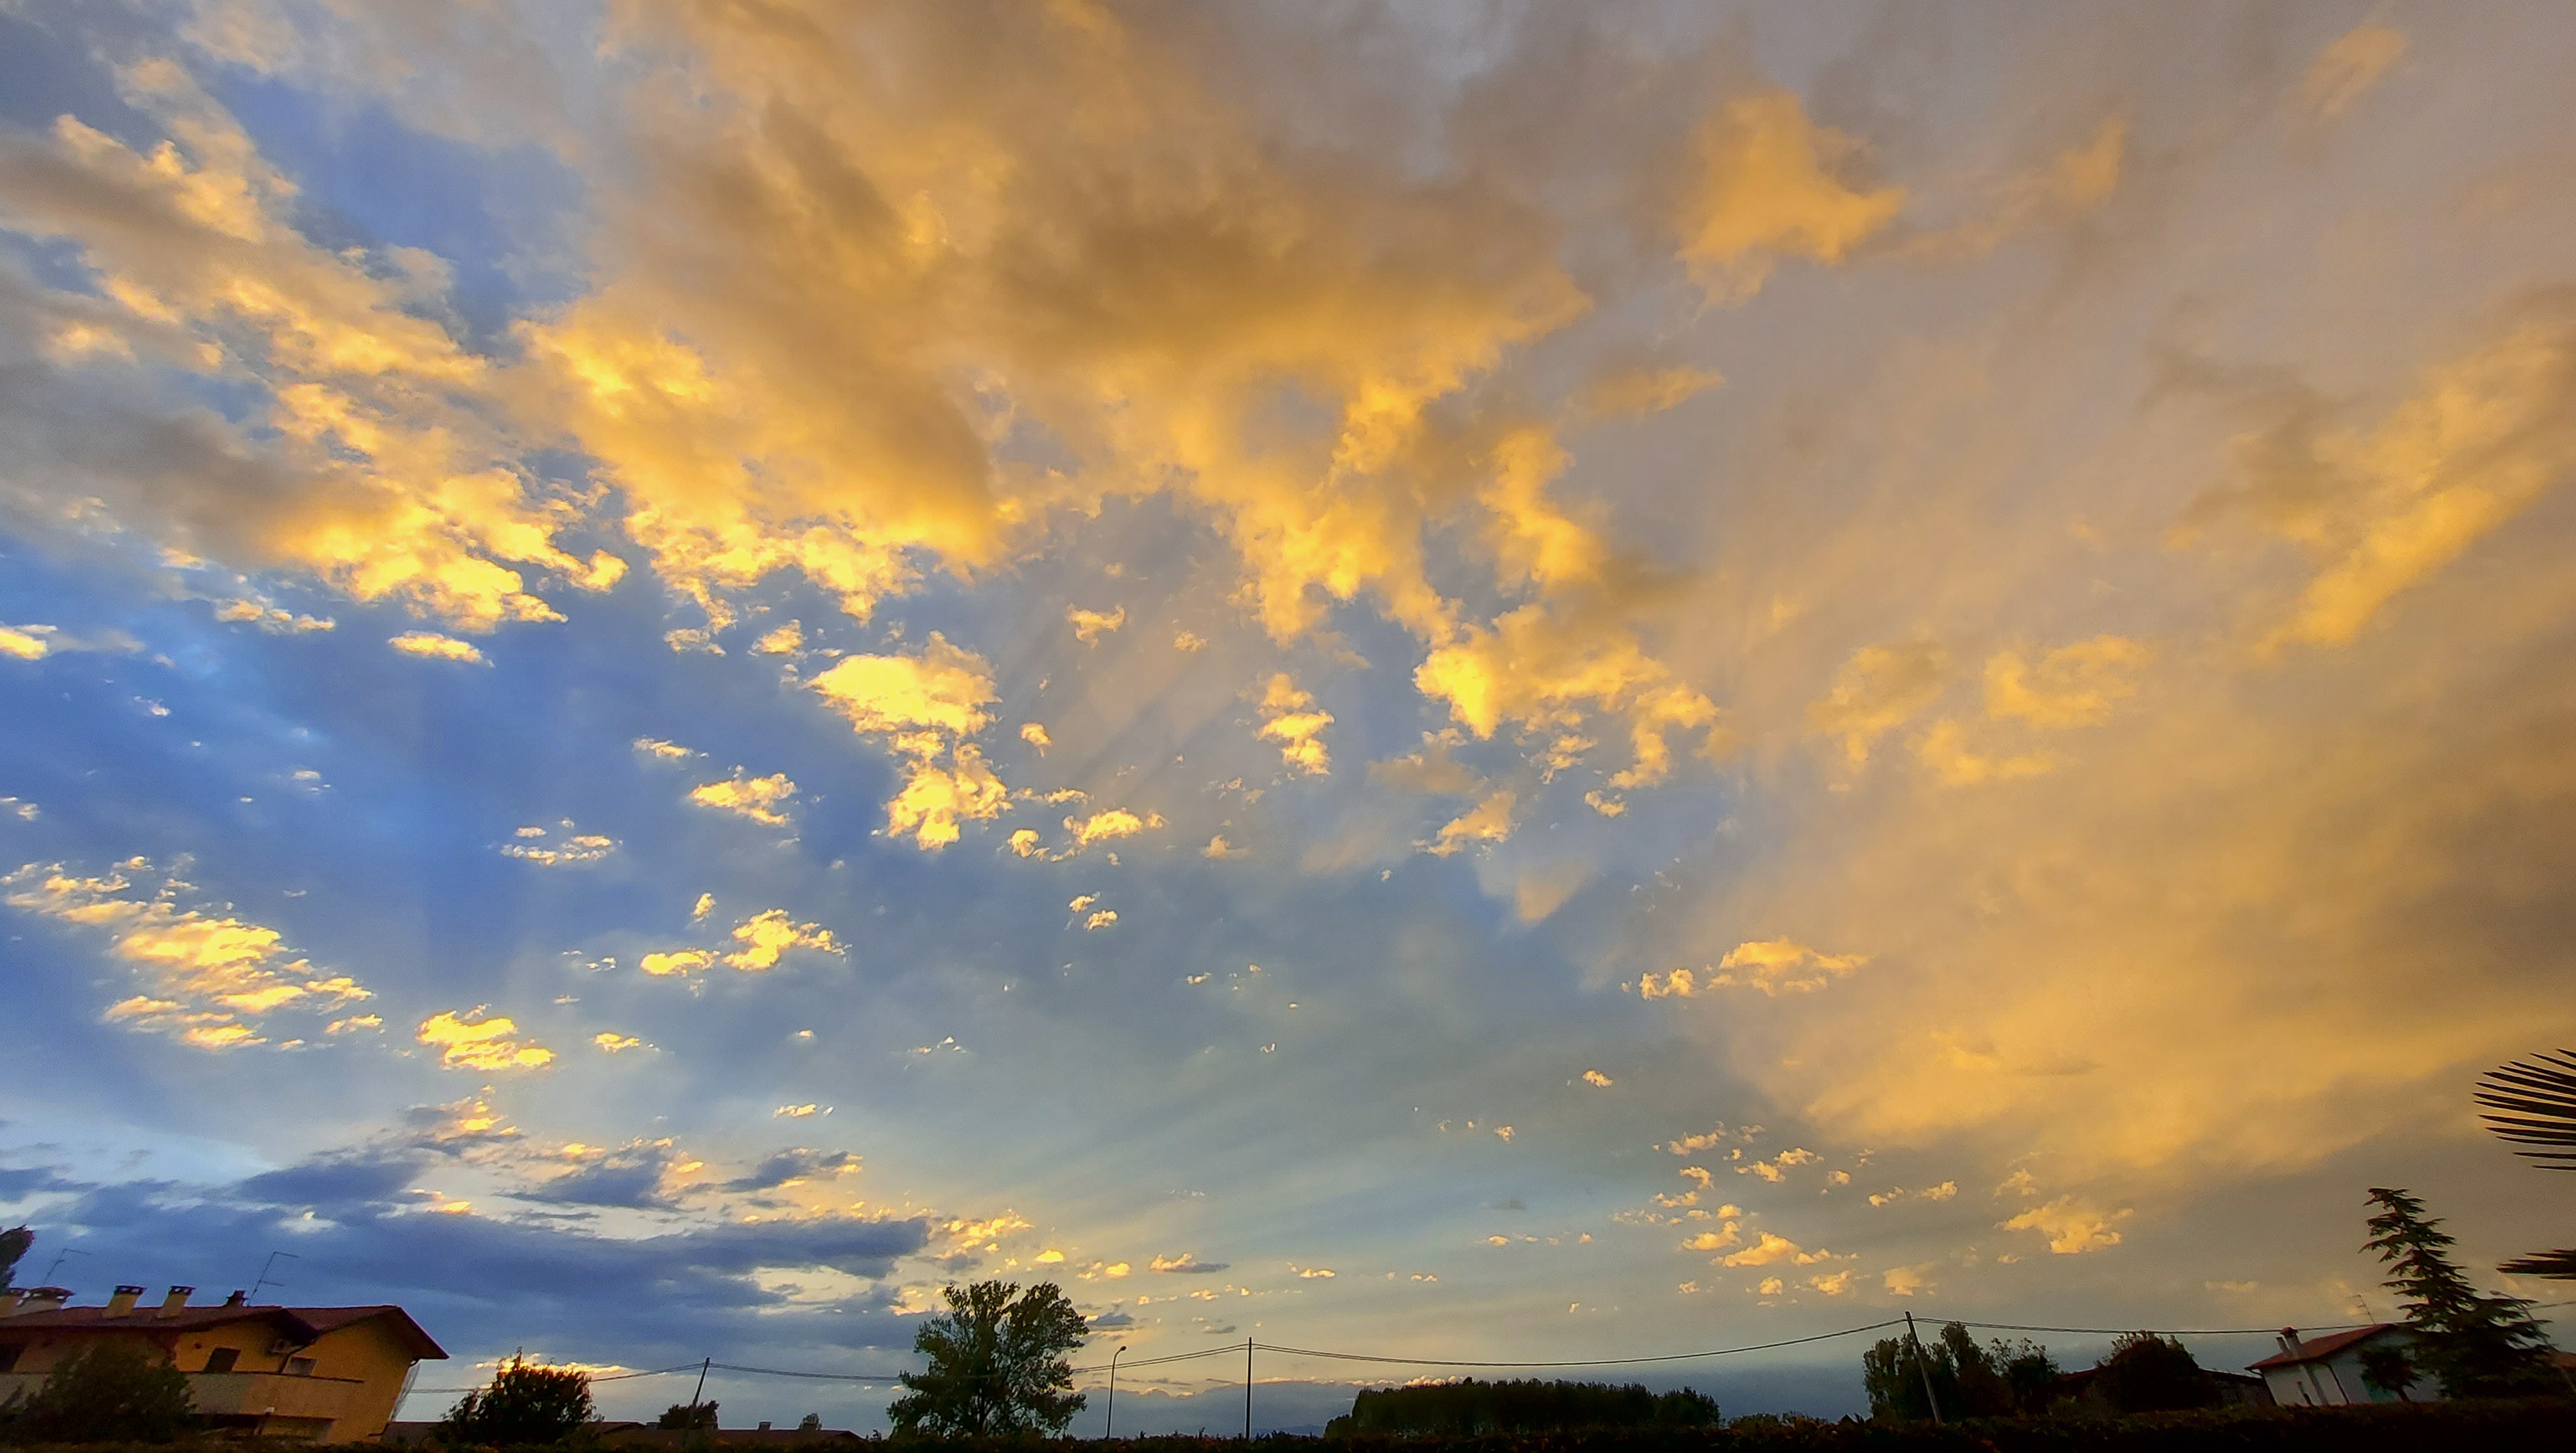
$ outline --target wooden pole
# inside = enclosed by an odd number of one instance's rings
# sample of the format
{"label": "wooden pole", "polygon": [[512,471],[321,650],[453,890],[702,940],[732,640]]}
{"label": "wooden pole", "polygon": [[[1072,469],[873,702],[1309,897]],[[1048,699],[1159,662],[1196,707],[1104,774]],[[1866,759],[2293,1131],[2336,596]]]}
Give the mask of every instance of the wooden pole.
{"label": "wooden pole", "polygon": [[1908,1311],[1905,1315],[1908,1331],[1908,1341],[1912,1348],[1935,1426],[1940,1426],[1943,1421],[1933,1385],[1929,1377],[1928,1366],[1919,1342],[1912,1313]]}

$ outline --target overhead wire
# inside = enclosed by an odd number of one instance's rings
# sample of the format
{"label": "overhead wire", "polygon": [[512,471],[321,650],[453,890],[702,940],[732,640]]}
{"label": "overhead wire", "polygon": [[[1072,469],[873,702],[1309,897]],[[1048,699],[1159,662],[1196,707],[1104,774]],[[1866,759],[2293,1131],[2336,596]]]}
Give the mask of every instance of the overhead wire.
{"label": "overhead wire", "polygon": [[[1550,1360],[1450,1359],[1334,1351],[1255,1342],[1252,1350],[1280,1355],[1395,1366],[1522,1369],[1632,1366],[1693,1361],[1752,1353],[1823,1342],[1903,1325],[1905,1319],[1898,1318],[1821,1333],[1735,1347],[1635,1357]],[[844,1373],[785,1369],[703,1361],[662,1368],[598,1374],[589,1379],[594,1384],[704,1370],[815,1381],[894,1383],[903,1373]],[[2009,1324],[1959,1320],[1958,1325],[1976,1330],[2116,1337],[2140,1331],[2178,1337],[2277,1335],[2279,1327],[2173,1329]],[[1125,1371],[1233,1354],[1242,1344],[1227,1343],[1192,1351],[1118,1362],[1116,1370]],[[456,1394],[485,1391],[485,1387],[409,1388],[408,1394]],[[1065,1370],[1077,1374],[1111,1371],[1111,1362],[1072,1366]],[[2313,1327],[2314,1332],[2352,1331],[2374,1323],[2346,1323]],[[2576,1305],[2576,1301],[2533,1303],[2534,1309]]]}

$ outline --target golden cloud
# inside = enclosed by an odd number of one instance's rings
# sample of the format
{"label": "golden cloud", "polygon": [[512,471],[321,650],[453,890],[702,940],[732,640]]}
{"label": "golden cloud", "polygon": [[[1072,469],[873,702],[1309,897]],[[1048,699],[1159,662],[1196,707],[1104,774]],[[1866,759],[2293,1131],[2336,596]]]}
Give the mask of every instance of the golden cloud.
{"label": "golden cloud", "polygon": [[516,1024],[510,1017],[491,1015],[481,1007],[461,1013],[446,1010],[421,1022],[416,1035],[417,1041],[438,1051],[442,1068],[490,1071],[539,1068],[553,1060],[553,1051],[519,1038]]}
{"label": "golden cloud", "polygon": [[1936,644],[1920,641],[1861,648],[1841,668],[1830,694],[1807,708],[1807,723],[1816,733],[1840,738],[1851,766],[1865,766],[1874,740],[1903,723],[1939,696],[1947,657]]}
{"label": "golden cloud", "polygon": [[1329,772],[1329,753],[1320,733],[1335,720],[1330,713],[1313,709],[1313,696],[1295,687],[1289,675],[1282,673],[1273,675],[1265,684],[1259,706],[1264,721],[1256,734],[1260,739],[1279,742],[1283,762],[1309,774],[1321,775]]}
{"label": "golden cloud", "polygon": [[2128,1211],[2106,1212],[2066,1195],[2024,1211],[1999,1224],[2002,1229],[2035,1231],[2046,1237],[2052,1254],[2073,1255],[2118,1245],[2124,1239],[2113,1223],[2132,1214]]}
{"label": "golden cloud", "polygon": [[397,652],[422,658],[446,660],[469,664],[488,664],[482,652],[470,642],[432,632],[415,631],[401,634],[389,639],[388,644]]}
{"label": "golden cloud", "polygon": [[782,773],[747,779],[739,767],[730,779],[698,785],[689,792],[687,799],[700,805],[732,812],[764,825],[789,826],[792,819],[778,807],[796,794],[796,784]]}
{"label": "golden cloud", "polygon": [[2017,652],[2002,652],[1989,659],[1985,675],[1986,709],[1990,717],[2020,719],[2045,730],[2097,725],[2108,719],[2115,704],[2135,693],[2134,673],[2153,658],[2152,649],[2132,640],[2107,635],[2049,650],[2033,664]]}
{"label": "golden cloud", "polygon": [[109,934],[113,953],[133,966],[147,990],[118,1002],[105,1011],[108,1021],[173,1034],[192,1046],[211,1049],[237,1048],[267,1042],[240,1020],[261,1018],[288,1006],[310,1013],[332,1012],[374,996],[347,975],[326,974],[290,952],[280,931],[224,913],[176,906],[172,896],[186,887],[173,878],[150,900],[138,899],[134,875],[154,871],[139,857],[100,877],[76,877],[57,865],[28,864],[0,879],[9,907]]}
{"label": "golden cloud", "polygon": [[2334,40],[2315,57],[2300,83],[2300,99],[2315,116],[2333,121],[2382,80],[2409,48],[2409,38],[2402,32],[2376,22],[2366,22]]}
{"label": "golden cloud", "polygon": [[1797,96],[1784,90],[1767,90],[1729,100],[1704,121],[1695,138],[1701,167],[1698,182],[1675,221],[1683,239],[1678,253],[1694,279],[1715,302],[1736,302],[1759,290],[1778,259],[1797,256],[1829,264],[1839,262],[1895,218],[1906,200],[1903,188],[1856,188],[1841,177],[1860,148],[1850,136],[1812,123]]}

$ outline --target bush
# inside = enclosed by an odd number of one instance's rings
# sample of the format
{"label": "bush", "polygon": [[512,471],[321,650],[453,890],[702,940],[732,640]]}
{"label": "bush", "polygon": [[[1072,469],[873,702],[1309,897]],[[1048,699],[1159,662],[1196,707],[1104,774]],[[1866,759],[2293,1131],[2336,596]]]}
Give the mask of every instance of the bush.
{"label": "bush", "polygon": [[516,1358],[497,1372],[489,1388],[464,1394],[440,1426],[445,1439],[459,1443],[498,1445],[556,1443],[569,1437],[595,1416],[587,1374],[575,1369],[531,1366]]}
{"label": "bush", "polygon": [[194,1408],[185,1375],[137,1341],[113,1338],[97,1340],[59,1364],[10,1422],[13,1436],[24,1441],[67,1442],[129,1441],[155,1443],[170,1442],[190,1425]]}

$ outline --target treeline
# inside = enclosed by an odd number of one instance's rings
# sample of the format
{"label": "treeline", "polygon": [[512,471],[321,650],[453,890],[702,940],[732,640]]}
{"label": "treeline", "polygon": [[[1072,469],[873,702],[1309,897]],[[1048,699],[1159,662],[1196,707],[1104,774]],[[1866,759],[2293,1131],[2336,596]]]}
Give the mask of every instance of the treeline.
{"label": "treeline", "polygon": [[1531,1380],[1481,1382],[1471,1378],[1456,1382],[1359,1391],[1351,1414],[1331,1420],[1325,1433],[1329,1439],[1362,1434],[1420,1435],[1543,1432],[1556,1430],[1714,1427],[1723,1422],[1716,1401],[1689,1388],[1659,1395],[1642,1386]]}

